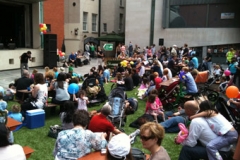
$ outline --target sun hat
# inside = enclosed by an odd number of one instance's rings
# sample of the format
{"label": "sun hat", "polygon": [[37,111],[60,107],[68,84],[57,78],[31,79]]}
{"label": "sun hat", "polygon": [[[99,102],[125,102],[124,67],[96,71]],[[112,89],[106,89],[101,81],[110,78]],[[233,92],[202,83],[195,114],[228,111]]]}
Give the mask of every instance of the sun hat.
{"label": "sun hat", "polygon": [[112,137],[108,144],[108,150],[111,155],[116,158],[119,158],[126,157],[130,152],[131,147],[130,142],[130,137],[127,135],[123,133],[119,133],[121,134],[118,134]]}

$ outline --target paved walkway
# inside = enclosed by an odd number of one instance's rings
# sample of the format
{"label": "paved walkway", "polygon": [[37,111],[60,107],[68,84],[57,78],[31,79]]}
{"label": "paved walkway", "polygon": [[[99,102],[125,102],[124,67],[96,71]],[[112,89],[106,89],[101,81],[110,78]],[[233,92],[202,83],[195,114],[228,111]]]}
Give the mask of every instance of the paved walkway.
{"label": "paved walkway", "polygon": [[[12,70],[0,71],[0,86],[1,86],[6,89],[10,83],[14,83],[14,80],[18,78],[20,78],[20,69],[14,69],[16,70]],[[94,66],[97,67],[98,65],[97,66],[97,61],[96,59],[92,59],[89,65],[85,65],[81,67],[75,68],[74,67],[74,72],[75,72],[82,75],[89,73],[90,69]],[[33,67],[35,68],[30,68],[29,71],[31,75],[32,71],[32,70],[36,68],[37,69],[39,73],[44,73],[44,68],[42,67]]]}
{"label": "paved walkway", "polygon": [[[4,71],[0,71],[0,86],[1,86],[6,89],[10,83],[13,83],[15,79],[19,78],[20,76],[20,69],[15,69],[17,70],[10,70]],[[94,66],[97,68],[98,64],[97,66],[97,59],[92,59],[89,65],[85,65],[81,67],[75,68],[74,67],[74,72],[75,72],[82,75],[89,73],[90,69]],[[44,73],[44,68],[42,67],[37,67],[35,68],[39,71],[37,72]],[[228,68],[226,67],[228,66],[224,64],[222,65],[221,65],[224,69]],[[34,68],[30,68],[30,73],[31,73],[33,69],[36,69]]]}

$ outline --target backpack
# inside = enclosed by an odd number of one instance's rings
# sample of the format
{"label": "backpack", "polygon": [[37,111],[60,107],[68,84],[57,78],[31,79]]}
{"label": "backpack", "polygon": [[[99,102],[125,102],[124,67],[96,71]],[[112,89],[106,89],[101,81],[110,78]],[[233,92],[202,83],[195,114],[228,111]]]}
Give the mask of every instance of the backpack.
{"label": "backpack", "polygon": [[141,150],[137,148],[131,148],[131,152],[134,160],[146,160],[146,158],[145,153]]}

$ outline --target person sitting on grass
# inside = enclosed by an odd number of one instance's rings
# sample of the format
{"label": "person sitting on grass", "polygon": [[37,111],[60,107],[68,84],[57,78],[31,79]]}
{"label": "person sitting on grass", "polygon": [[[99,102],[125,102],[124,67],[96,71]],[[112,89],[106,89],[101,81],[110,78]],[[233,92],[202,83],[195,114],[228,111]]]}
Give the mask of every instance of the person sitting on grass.
{"label": "person sitting on grass", "polygon": [[9,114],[9,118],[10,117],[17,121],[21,122],[25,119],[24,118],[21,113],[21,107],[18,105],[13,105],[11,109],[11,113]]}
{"label": "person sitting on grass", "polygon": [[7,106],[7,102],[3,100],[3,95],[0,91],[0,111],[4,111],[8,113]]}
{"label": "person sitting on grass", "polygon": [[182,69],[184,72],[185,73],[182,77],[182,79],[186,87],[186,93],[189,94],[193,94],[198,93],[198,91],[196,83],[193,77],[189,71],[189,68],[187,67],[183,67]]}
{"label": "person sitting on grass", "polygon": [[101,109],[101,113],[96,115],[92,117],[88,126],[88,129],[92,131],[93,132],[103,132],[107,133],[107,138],[106,138],[108,141],[111,132],[115,134],[118,134],[122,132],[116,128],[107,118],[110,115],[112,108],[107,102]]}
{"label": "person sitting on grass", "polygon": [[148,100],[146,106],[145,113],[154,116],[155,121],[154,119],[154,121],[158,123],[158,121],[157,116],[160,115],[162,116],[163,121],[165,121],[165,117],[163,108],[162,104],[157,95],[158,94],[154,94],[150,93],[149,97],[148,95]]}
{"label": "person sitting on grass", "polygon": [[0,123],[0,150],[1,160],[26,160],[26,157],[24,152],[22,146],[21,146],[17,144],[11,144],[11,142],[9,142],[10,130],[6,126],[4,123]]}
{"label": "person sitting on grass", "polygon": [[8,89],[7,88],[5,98],[8,102],[8,100],[14,100],[14,97],[16,93],[16,89],[13,83],[10,83]]}
{"label": "person sitting on grass", "polygon": [[73,122],[73,115],[75,111],[75,107],[76,108],[73,102],[71,101],[66,101],[63,105],[63,112],[60,113],[61,125],[63,130],[70,129],[72,129],[74,127]]}
{"label": "person sitting on grass", "polygon": [[87,129],[86,128],[89,122],[89,114],[87,111],[83,110],[78,110],[74,112],[73,116],[73,120],[74,128],[68,130],[64,130],[60,132],[59,132],[55,145],[53,155],[54,153],[55,160],[56,160],[77,159],[82,157],[85,155],[90,153],[93,149],[96,150],[100,150],[106,148],[107,142],[105,138],[106,137],[106,133],[97,134]]}
{"label": "person sitting on grass", "polygon": [[151,74],[150,77],[150,81],[148,87],[148,88],[145,92],[140,98],[139,96],[139,99],[143,99],[147,97],[152,90],[156,88],[155,85],[154,78],[155,78],[153,74]]}
{"label": "person sitting on grass", "polygon": [[109,142],[107,146],[107,149],[106,160],[133,160],[132,154],[131,151],[131,147],[130,140],[129,136],[124,133],[122,133],[117,135],[116,135],[112,137],[112,138]]}
{"label": "person sitting on grass", "polygon": [[164,147],[161,146],[162,140],[164,139],[165,131],[164,133],[164,128],[160,125],[156,123],[152,122],[147,122],[140,127],[140,137],[142,145],[142,147],[150,151],[150,160],[170,160],[170,158],[167,152]]}
{"label": "person sitting on grass", "polygon": [[236,142],[237,142],[238,137],[238,133],[227,119],[221,115],[215,107],[210,101],[206,100],[202,102],[199,104],[200,109],[199,113],[191,116],[190,119],[193,119],[199,117],[204,117],[207,122],[209,126],[216,135],[218,135],[217,137],[209,142],[208,143],[206,147],[207,152],[209,160],[218,159],[216,160],[221,160],[222,158],[218,150],[224,147],[227,147],[231,145]]}

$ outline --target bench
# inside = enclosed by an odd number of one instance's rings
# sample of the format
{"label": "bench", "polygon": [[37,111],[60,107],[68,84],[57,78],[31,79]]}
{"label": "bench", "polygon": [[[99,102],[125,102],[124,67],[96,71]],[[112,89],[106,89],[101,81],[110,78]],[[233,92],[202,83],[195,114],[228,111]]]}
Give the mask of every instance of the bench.
{"label": "bench", "polygon": [[49,108],[58,106],[60,105],[52,103],[48,103],[44,105],[44,108]]}
{"label": "bench", "polygon": [[27,159],[29,158],[34,151],[33,149],[27,146],[25,146],[24,145],[23,150]]}

